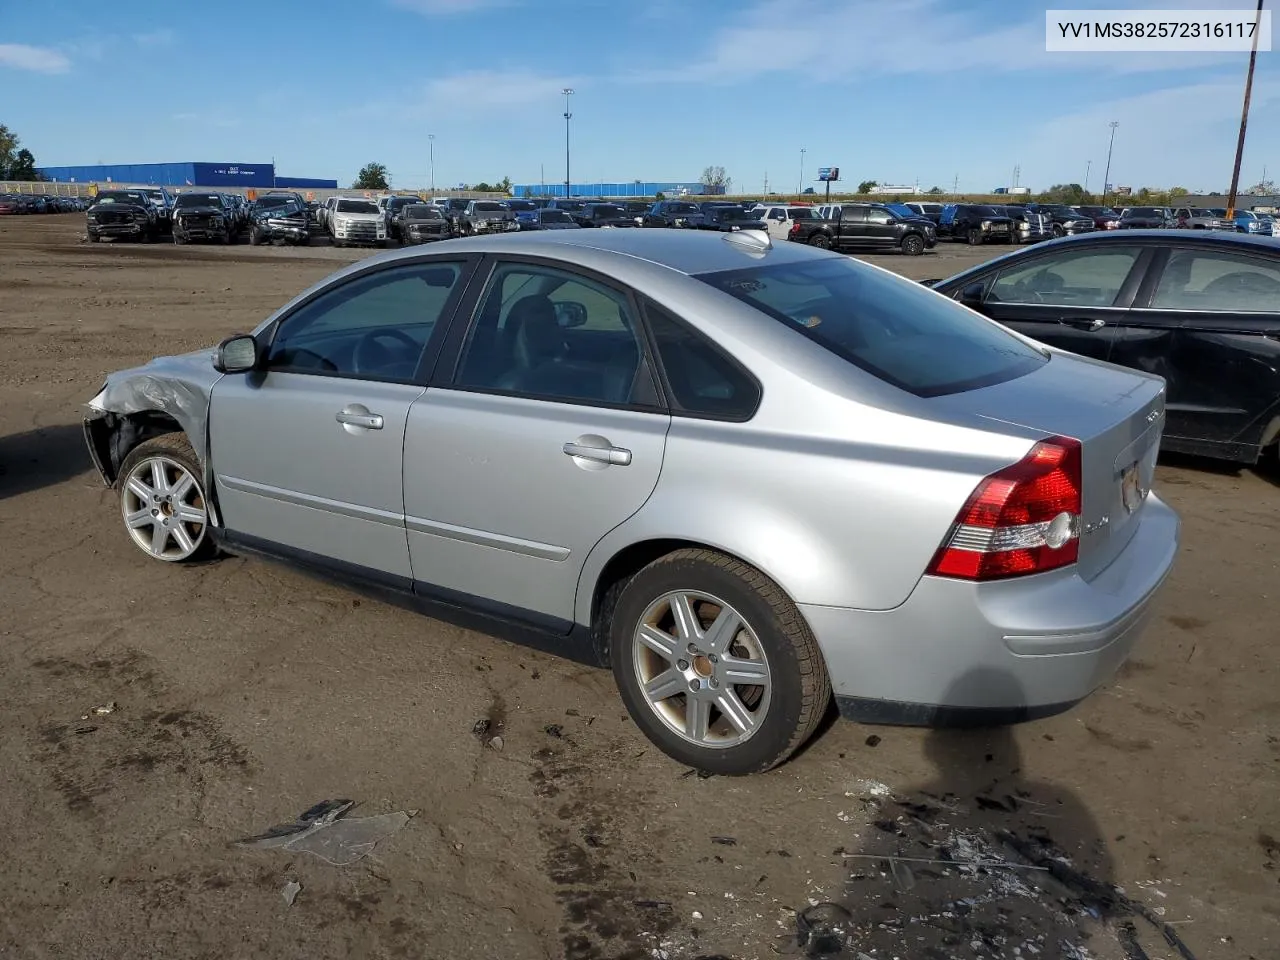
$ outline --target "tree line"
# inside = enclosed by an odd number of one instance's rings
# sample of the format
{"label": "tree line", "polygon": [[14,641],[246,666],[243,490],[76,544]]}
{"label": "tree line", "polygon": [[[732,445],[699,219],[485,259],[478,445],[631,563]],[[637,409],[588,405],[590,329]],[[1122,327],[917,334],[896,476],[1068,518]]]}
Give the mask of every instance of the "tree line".
{"label": "tree line", "polygon": [[21,145],[20,138],[5,125],[0,124],[0,180],[17,181],[35,181],[41,179],[35,168],[35,158],[31,151]]}

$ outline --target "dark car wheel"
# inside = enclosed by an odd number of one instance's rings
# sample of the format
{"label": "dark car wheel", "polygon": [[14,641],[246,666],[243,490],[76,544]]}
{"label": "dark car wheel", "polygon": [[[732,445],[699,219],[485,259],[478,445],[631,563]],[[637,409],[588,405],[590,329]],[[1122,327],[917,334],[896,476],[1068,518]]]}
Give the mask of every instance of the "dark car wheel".
{"label": "dark car wheel", "polygon": [[261,241],[261,237],[259,231],[255,228],[250,228],[248,236],[248,241],[250,245],[258,245]]}
{"label": "dark car wheel", "polygon": [[903,239],[901,243],[902,253],[909,256],[918,256],[923,254],[925,250],[925,246],[924,239],[917,234],[908,234]]}
{"label": "dark car wheel", "polygon": [[175,245],[182,245],[187,243],[187,237],[175,229],[172,234],[172,240]]}
{"label": "dark car wheel", "polygon": [[100,235],[95,231],[86,231],[88,242],[95,243],[100,242]]}
{"label": "dark car wheel", "polygon": [[623,700],[636,724],[655,745],[680,763],[714,774],[743,775],[767,770],[786,760],[811,736],[830,704],[831,687],[819,648],[805,620],[785,593],[761,572],[736,559],[713,551],[695,548],[676,551],[649,564],[627,582],[615,597],[606,597],[611,664]]}
{"label": "dark car wheel", "polygon": [[818,233],[811,236],[808,241],[808,244],[819,249],[830,249],[831,244],[830,239],[824,234]]}
{"label": "dark car wheel", "polygon": [[1052,227],[1052,233],[1054,238],[1060,238],[1066,235],[1063,226],[1055,223]]}
{"label": "dark car wheel", "polygon": [[980,246],[983,242],[983,237],[980,229],[976,228],[970,228],[967,233],[967,241],[970,246]]}

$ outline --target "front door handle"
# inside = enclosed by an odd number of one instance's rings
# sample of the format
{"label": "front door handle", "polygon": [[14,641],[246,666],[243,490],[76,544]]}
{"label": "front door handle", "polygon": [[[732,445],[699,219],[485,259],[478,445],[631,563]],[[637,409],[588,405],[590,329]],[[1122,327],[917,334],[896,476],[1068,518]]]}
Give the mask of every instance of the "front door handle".
{"label": "front door handle", "polygon": [[1102,329],[1106,324],[1105,320],[1098,318],[1061,318],[1057,321],[1061,324],[1087,331],[1096,331]]}
{"label": "front door handle", "polygon": [[577,442],[567,442],[562,447],[563,453],[569,456],[599,463],[618,466],[625,466],[630,465],[632,458],[632,452],[627,449],[610,445],[590,445]]}
{"label": "front door handle", "polygon": [[371,412],[363,404],[353,403],[347,405],[335,415],[335,420],[344,426],[347,431],[354,433],[360,429],[381,430],[384,426],[384,418],[380,415]]}

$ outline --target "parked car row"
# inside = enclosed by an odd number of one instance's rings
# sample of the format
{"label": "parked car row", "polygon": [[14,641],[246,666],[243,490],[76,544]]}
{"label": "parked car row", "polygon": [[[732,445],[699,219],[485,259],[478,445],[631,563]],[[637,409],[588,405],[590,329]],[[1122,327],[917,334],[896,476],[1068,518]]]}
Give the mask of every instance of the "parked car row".
{"label": "parked car row", "polygon": [[0,194],[0,215],[13,215],[78,212],[87,209],[89,198],[52,196],[40,194]]}

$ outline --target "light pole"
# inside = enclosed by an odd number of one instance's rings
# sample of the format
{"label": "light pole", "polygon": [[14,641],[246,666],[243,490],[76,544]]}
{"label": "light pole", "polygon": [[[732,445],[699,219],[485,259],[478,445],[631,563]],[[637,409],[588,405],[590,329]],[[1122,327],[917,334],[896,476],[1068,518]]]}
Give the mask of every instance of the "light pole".
{"label": "light pole", "polygon": [[1102,204],[1106,206],[1106,200],[1109,189],[1109,173],[1112,155],[1112,149],[1114,142],[1115,132],[1118,125],[1118,121],[1110,121],[1109,125],[1111,129],[1106,165],[1104,175],[1104,184],[1102,196]]}
{"label": "light pole", "polygon": [[1246,132],[1258,43],[1258,36],[1261,31],[1261,20],[1264,0],[1258,0],[1253,35],[1253,40],[1246,80],[1240,126],[1227,207],[1227,218],[1234,218],[1237,197],[1239,178]]}
{"label": "light pole", "polygon": [[565,198],[570,197],[570,121],[572,116],[569,98],[576,92],[571,88],[566,87],[561,90],[565,98],[565,109],[563,115],[566,123],[565,140],[566,147],[565,152]]}
{"label": "light pole", "polygon": [[1090,176],[1091,168],[1091,160],[1087,160],[1086,176],[1084,182],[1084,191],[1087,195],[1088,191],[1088,184]]}
{"label": "light pole", "polygon": [[802,147],[800,151],[800,178],[797,193],[798,198],[803,195],[804,171],[806,148]]}
{"label": "light pole", "polygon": [[435,193],[434,168],[434,144],[435,134],[428,134],[429,145],[430,181],[430,189],[432,194]]}

